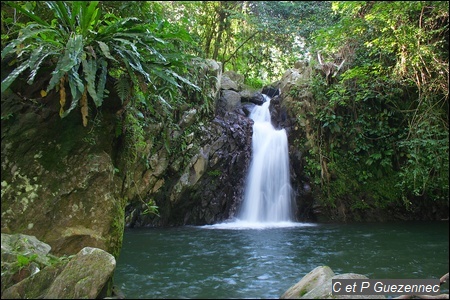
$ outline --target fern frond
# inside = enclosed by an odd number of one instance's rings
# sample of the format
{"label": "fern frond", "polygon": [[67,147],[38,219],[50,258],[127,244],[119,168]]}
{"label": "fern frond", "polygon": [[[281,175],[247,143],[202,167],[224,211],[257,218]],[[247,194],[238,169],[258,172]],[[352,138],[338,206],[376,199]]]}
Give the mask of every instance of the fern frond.
{"label": "fern frond", "polygon": [[107,61],[103,59],[99,59],[99,63],[101,68],[101,71],[98,79],[97,88],[97,94],[98,98],[103,100],[108,94],[110,92],[106,89],[105,88],[107,79],[108,71],[107,67],[108,65]]}
{"label": "fern frond", "polygon": [[53,55],[57,55],[59,54],[55,51],[50,51],[43,46],[39,48],[35,50],[34,50],[29,60],[30,68],[31,71],[28,79],[27,83],[31,85],[34,81],[34,79],[43,61],[49,56]]}
{"label": "fern frond", "polygon": [[103,99],[99,99],[97,95],[95,84],[95,80],[97,69],[97,64],[96,60],[94,58],[87,60],[83,60],[82,63],[83,68],[84,78],[86,82],[87,91],[88,91],[95,104],[97,107],[101,106]]}
{"label": "fern frond", "polygon": [[47,88],[47,92],[53,89],[59,81],[61,77],[65,75],[71,69],[75,66],[80,64],[81,60],[80,58],[83,51],[83,37],[80,35],[75,35],[72,37],[70,37],[66,45],[66,49],[63,56],[59,58],[57,65],[52,73],[53,75]]}
{"label": "fern frond", "polygon": [[116,81],[115,86],[115,88],[118,95],[121,100],[122,103],[129,97],[131,89],[130,88],[130,83],[129,79],[124,76],[122,76]]}
{"label": "fern frond", "polygon": [[62,118],[63,118],[74,109],[77,105],[84,91],[85,87],[83,83],[78,74],[78,67],[73,67],[67,74],[68,76],[68,80],[71,92],[72,98],[71,104],[69,108],[65,111],[61,117]]}
{"label": "fern frond", "polygon": [[29,67],[29,63],[30,62],[26,61],[25,62],[15,69],[2,81],[1,86],[1,93],[3,93],[21,73]]}

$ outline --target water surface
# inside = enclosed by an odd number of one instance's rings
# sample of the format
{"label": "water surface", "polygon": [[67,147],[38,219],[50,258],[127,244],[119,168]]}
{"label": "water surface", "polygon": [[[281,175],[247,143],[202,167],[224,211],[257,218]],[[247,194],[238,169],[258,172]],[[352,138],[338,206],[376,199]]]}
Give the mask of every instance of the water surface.
{"label": "water surface", "polygon": [[[190,226],[171,228],[143,229],[126,229],[122,251],[117,263],[115,275],[115,283],[128,298],[279,298],[284,292],[317,266],[328,265],[336,274],[349,273],[357,273],[365,275],[372,279],[423,279],[438,278],[449,271],[449,223],[445,222],[415,222],[359,224],[304,224],[298,223],[294,226],[253,228],[234,226],[208,226],[198,227]],[[440,289],[448,291],[448,284]]]}

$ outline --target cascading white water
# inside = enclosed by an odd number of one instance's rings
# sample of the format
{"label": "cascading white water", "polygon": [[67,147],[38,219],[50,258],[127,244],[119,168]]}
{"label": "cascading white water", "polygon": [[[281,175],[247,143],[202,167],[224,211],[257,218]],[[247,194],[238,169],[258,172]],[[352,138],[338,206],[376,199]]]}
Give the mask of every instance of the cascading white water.
{"label": "cascading white water", "polygon": [[266,101],[260,106],[256,105],[249,116],[254,120],[252,142],[252,158],[246,183],[244,200],[241,209],[239,219],[248,222],[289,222],[292,218],[292,199],[289,168],[288,145],[287,137],[285,129],[277,130],[272,126],[269,108],[270,102],[270,98],[266,97]]}

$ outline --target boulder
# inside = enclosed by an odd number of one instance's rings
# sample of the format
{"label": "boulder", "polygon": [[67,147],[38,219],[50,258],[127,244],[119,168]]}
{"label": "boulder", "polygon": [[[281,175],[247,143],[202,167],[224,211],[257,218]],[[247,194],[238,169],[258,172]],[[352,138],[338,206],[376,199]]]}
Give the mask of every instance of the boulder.
{"label": "boulder", "polygon": [[327,266],[321,266],[317,267],[302,278],[299,282],[288,289],[280,298],[283,299],[297,299],[301,298],[308,293],[316,288],[324,285],[335,275],[331,268]]}
{"label": "boulder", "polygon": [[[233,71],[227,71],[223,73],[224,78],[225,77],[227,77],[236,84],[237,88],[236,90],[239,90],[243,88],[244,86],[244,81],[245,79],[243,75],[235,72]],[[226,89],[223,87],[222,85],[222,89]]]}
{"label": "boulder", "polygon": [[261,105],[268,100],[266,100],[266,99],[261,92],[256,92],[246,101],[253,103],[257,105]]}
{"label": "boulder", "polygon": [[239,90],[240,97],[241,95],[241,100],[244,101],[248,101],[255,93],[256,92],[250,89],[245,89],[240,91]]}
{"label": "boulder", "polygon": [[34,236],[19,234],[7,234],[1,233],[1,259],[2,275],[1,286],[2,298],[10,298],[3,295],[4,291],[11,286],[23,280],[29,276],[37,273],[44,267],[50,263],[50,258],[47,256],[51,249],[49,245],[40,241]]}
{"label": "boulder", "polygon": [[224,90],[228,90],[239,91],[239,88],[236,82],[235,82],[229,77],[224,74],[223,74],[221,78],[221,89]]}
{"label": "boulder", "polygon": [[291,89],[296,88],[301,88],[311,77],[310,73],[310,69],[306,66],[303,66],[302,69],[288,69],[283,75],[279,83],[280,93],[281,94],[285,96],[288,94]]}
{"label": "boulder", "polygon": [[2,293],[2,299],[41,299],[43,298],[54,281],[62,271],[66,265],[67,265],[68,261],[64,261],[60,263],[53,266],[48,266],[36,273],[30,276],[25,278],[19,282],[13,285],[7,289]]}
{"label": "boulder", "polygon": [[114,256],[98,248],[85,247],[74,256],[61,273],[57,276],[55,280],[51,285],[43,299],[87,299],[85,298],[96,299],[100,295],[105,286],[112,277],[116,264]]}
{"label": "boulder", "polygon": [[78,298],[82,299],[103,297],[109,294],[108,283],[111,283],[116,261],[112,255],[98,248],[84,247],[78,254],[71,257],[55,257],[49,253],[51,247],[47,244],[40,241],[33,236],[18,234],[9,235],[1,233],[2,245],[2,299],[35,299],[50,298],[73,299]]}
{"label": "boulder", "polygon": [[223,116],[227,112],[235,111],[236,113],[240,108],[241,110],[241,97],[239,93],[232,90],[222,90],[221,93],[221,97],[218,99],[216,109],[216,115]]}
{"label": "boulder", "polygon": [[327,266],[321,266],[317,267],[306,275],[296,284],[287,290],[280,298],[283,299],[386,299],[385,295],[332,295],[332,280],[337,279],[368,279],[368,277],[360,274],[348,273],[337,275]]}
{"label": "boulder", "polygon": [[280,95],[280,89],[278,87],[274,86],[266,86],[262,89],[261,93],[266,95],[272,98],[276,96]]}

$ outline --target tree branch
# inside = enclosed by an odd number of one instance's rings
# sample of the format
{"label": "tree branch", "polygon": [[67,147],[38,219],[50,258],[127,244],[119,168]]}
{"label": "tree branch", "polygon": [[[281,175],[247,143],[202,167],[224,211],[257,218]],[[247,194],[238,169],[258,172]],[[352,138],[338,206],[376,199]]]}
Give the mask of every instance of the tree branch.
{"label": "tree branch", "polygon": [[337,68],[333,75],[333,77],[336,76],[336,75],[339,71],[343,65],[346,59],[344,59],[338,67],[336,64],[334,64]]}
{"label": "tree branch", "polygon": [[229,59],[224,60],[223,63],[224,64],[231,60],[231,59],[244,44],[245,44],[257,34],[260,32],[258,31],[256,31],[238,46],[233,53],[231,53],[229,57],[227,58]]}
{"label": "tree branch", "polygon": [[318,60],[320,65],[323,65],[320,55],[320,50],[318,53],[317,51]]}

